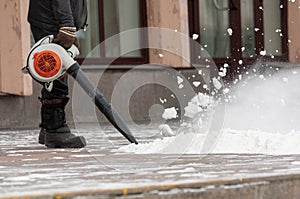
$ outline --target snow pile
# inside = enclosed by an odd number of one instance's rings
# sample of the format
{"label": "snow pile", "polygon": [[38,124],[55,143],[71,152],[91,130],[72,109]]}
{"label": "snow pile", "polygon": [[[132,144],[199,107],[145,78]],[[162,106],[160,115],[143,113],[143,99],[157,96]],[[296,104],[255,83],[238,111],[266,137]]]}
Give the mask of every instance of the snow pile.
{"label": "snow pile", "polygon": [[210,150],[205,150],[204,145],[206,140],[207,134],[182,133],[174,137],[165,137],[162,139],[157,139],[151,142],[137,145],[133,144],[124,146],[118,149],[118,152],[122,152],[142,154],[158,153],[169,154],[198,154],[219,153],[226,154],[224,153],[247,154],[268,154],[273,155],[294,154],[298,154],[300,150],[300,146],[299,142],[300,138],[300,132],[291,132],[287,134],[277,134],[258,131],[244,130],[243,131],[239,130],[226,129],[221,131],[219,136],[214,146],[211,147]]}
{"label": "snow pile", "polygon": [[[174,131],[175,136],[171,137],[158,138],[151,142],[121,147],[118,151],[122,152],[139,153],[196,154],[219,153],[244,153],[251,154],[255,153],[266,154],[300,154],[300,69],[286,69],[280,72],[274,67],[271,72],[260,70],[265,70],[261,64],[260,66],[252,69],[254,75],[247,77],[251,72],[239,76],[232,87],[224,87],[217,79],[211,80],[214,88],[225,94],[222,103],[225,107],[224,123],[222,128],[214,132],[209,128],[198,129],[205,125],[213,125],[206,121],[202,122],[206,116],[211,121],[210,114],[219,104],[212,96],[200,93],[192,99],[184,110],[184,116],[191,119],[190,123],[182,124],[178,131]],[[164,137],[162,126],[159,133]],[[164,130],[167,134],[168,130]]]}

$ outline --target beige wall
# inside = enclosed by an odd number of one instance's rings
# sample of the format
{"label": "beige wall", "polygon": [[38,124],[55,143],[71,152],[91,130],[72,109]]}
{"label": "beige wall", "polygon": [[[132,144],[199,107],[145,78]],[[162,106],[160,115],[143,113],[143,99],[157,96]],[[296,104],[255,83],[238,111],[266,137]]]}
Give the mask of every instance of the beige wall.
{"label": "beige wall", "polygon": [[[190,55],[189,42],[188,38],[184,37],[183,35],[188,36],[189,32],[188,25],[188,13],[187,0],[147,0],[147,4],[148,26],[161,28],[168,29],[159,33],[154,29],[149,31],[149,44],[155,46],[160,46],[161,49],[151,49],[149,52],[150,64],[159,64],[176,67],[184,67],[189,66]],[[162,49],[168,49],[166,50],[160,50]]]}
{"label": "beige wall", "polygon": [[2,0],[0,3],[0,27],[1,25],[0,32],[0,92],[11,94],[20,95],[32,95],[32,83],[31,78],[27,75],[22,75],[21,69],[26,63],[27,54],[30,48],[30,31],[29,26],[27,22],[27,13],[29,1],[27,0]]}
{"label": "beige wall", "polygon": [[289,58],[290,62],[300,62],[300,8],[299,10],[300,5],[300,1],[299,0],[293,1],[295,2],[288,1],[288,24],[289,52]]}

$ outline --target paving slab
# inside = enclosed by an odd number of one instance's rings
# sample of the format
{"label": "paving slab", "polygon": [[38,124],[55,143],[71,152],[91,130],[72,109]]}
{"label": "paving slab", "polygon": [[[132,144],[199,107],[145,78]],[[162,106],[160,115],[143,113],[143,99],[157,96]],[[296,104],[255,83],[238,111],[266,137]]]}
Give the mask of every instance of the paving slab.
{"label": "paving slab", "polygon": [[[260,154],[156,154],[136,154],[116,152],[113,150],[129,143],[110,127],[105,127],[101,132],[92,128],[77,130],[79,134],[86,137],[89,146],[83,149],[48,149],[37,143],[38,130],[6,131],[0,131],[0,198],[46,198],[76,198],[80,199],[91,198],[183,198],[257,198],[300,198],[300,155],[279,155],[275,156]],[[147,141],[139,137],[140,142]]]}

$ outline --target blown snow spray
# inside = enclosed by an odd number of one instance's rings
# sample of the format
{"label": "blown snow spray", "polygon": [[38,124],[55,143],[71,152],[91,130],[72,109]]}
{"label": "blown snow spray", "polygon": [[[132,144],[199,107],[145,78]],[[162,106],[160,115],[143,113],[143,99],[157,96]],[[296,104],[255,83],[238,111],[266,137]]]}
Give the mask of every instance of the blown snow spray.
{"label": "blown snow spray", "polygon": [[52,43],[54,38],[53,34],[43,38],[34,45],[31,50],[28,56],[27,61],[27,65],[21,70],[25,73],[28,73],[37,81],[44,84],[46,89],[49,91],[51,91],[53,87],[53,81],[57,79],[66,73],[72,76],[93,101],[97,107],[105,116],[110,122],[126,139],[132,143],[139,144],[135,138],[132,133],[116,110],[112,106],[106,99],[101,92],[97,89],[80,68],[80,66],[74,59],[80,52],[74,44],[70,49],[66,50],[62,47],[54,43]]}

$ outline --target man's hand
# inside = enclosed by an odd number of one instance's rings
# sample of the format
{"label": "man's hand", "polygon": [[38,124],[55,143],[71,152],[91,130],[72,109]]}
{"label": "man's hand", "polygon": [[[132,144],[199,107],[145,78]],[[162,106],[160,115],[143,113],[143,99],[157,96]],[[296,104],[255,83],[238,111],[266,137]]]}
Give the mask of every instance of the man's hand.
{"label": "man's hand", "polygon": [[53,42],[58,44],[65,48],[65,49],[69,49],[72,45],[73,44],[79,48],[79,42],[77,38],[76,37],[76,28],[74,27],[61,27],[57,36],[53,41]]}

